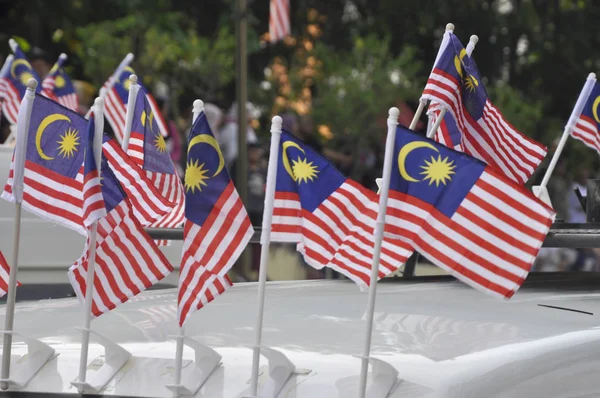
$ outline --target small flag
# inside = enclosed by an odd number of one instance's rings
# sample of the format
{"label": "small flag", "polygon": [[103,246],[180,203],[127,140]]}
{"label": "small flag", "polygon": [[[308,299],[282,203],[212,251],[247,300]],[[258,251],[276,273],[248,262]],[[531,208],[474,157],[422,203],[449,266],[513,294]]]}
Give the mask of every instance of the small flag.
{"label": "small flag", "polygon": [[479,72],[473,59],[467,56],[464,47],[452,32],[446,32],[448,39],[440,50],[440,55],[428,80],[423,97],[446,108],[453,117],[462,135],[462,144],[464,152],[498,169],[508,177],[519,184],[525,184],[544,158],[547,152],[546,147],[519,132],[504,118],[500,112],[489,100]]}
{"label": "small flag", "polygon": [[600,84],[595,83],[581,114],[577,120],[576,124],[571,134],[575,138],[583,142],[584,144],[600,153],[600,111],[599,107],[600,103]]}
{"label": "small flag", "polygon": [[43,92],[47,94],[53,100],[73,111],[78,112],[79,104],[77,93],[73,84],[70,78],[61,66],[65,58],[66,57],[60,57],[48,74],[42,82]]}
{"label": "small flag", "polygon": [[84,154],[84,174],[83,197],[83,222],[85,227],[88,228],[97,220],[106,216],[106,212],[103,195],[102,195],[100,175],[97,166],[94,151],[94,138],[95,132],[94,115],[92,114],[88,122],[87,139],[87,143]]}
{"label": "small flag", "polygon": [[0,77],[0,92],[3,98],[2,110],[5,116],[11,124],[16,124],[19,108],[27,88],[27,83],[29,79],[34,78],[39,83],[35,91],[39,93],[42,91],[41,80],[28,61],[21,49],[17,46],[11,66],[7,68],[4,75]]}
{"label": "small flag", "polygon": [[270,0],[269,27],[269,33],[270,41],[274,43],[285,38],[291,32],[290,25],[290,4],[289,0]]}
{"label": "small flag", "polygon": [[202,111],[193,125],[189,138],[185,186],[186,191],[185,210],[184,242],[179,282],[178,311],[179,326],[183,326],[192,313],[210,302],[232,284],[227,273],[248,243],[254,232],[249,217],[225,167],[223,155],[206,119],[206,115]]}
{"label": "small flag", "polygon": [[[39,216],[53,221],[84,234],[83,219],[83,199],[82,195],[84,151],[81,138],[87,129],[87,121],[78,114],[37,93],[34,100],[29,127],[25,160],[23,204],[24,208]],[[1,197],[13,204],[15,200],[12,190],[12,181],[14,173],[14,163],[11,163],[8,180]]]}
{"label": "small flag", "polygon": [[[363,289],[369,285],[374,245],[374,230],[378,207],[378,195],[350,179],[344,177],[332,164],[284,130],[281,136],[273,214],[271,241],[297,243],[297,248],[304,256],[306,262],[315,268],[320,269],[326,266],[344,274],[355,282]],[[386,238],[383,243],[380,263],[379,276],[381,278],[392,273],[405,263],[412,253],[412,249],[409,244],[397,239]]]}
{"label": "small flag", "polygon": [[474,288],[496,296],[510,298],[523,283],[552,224],[556,212],[535,197],[523,187],[516,184],[490,167],[467,155],[457,152],[402,127],[398,127],[395,145],[386,220],[386,235],[407,239],[421,253],[438,266]]}
{"label": "small flag", "polygon": [[[174,228],[183,224],[184,214],[185,192],[167,148],[166,143],[157,124],[157,119],[148,101],[144,88],[140,87],[136,99],[131,132],[127,153],[136,164],[145,171],[147,177],[153,182],[154,186],[166,200],[174,204],[174,208],[161,219],[149,226],[163,228]],[[164,245],[167,241],[160,240],[159,244]]]}
{"label": "small flag", "polygon": [[[123,69],[119,77],[115,81],[113,86],[109,88],[109,83],[108,81],[102,86],[108,89],[105,100],[105,115],[119,143],[123,140],[130,83],[129,76],[135,73],[132,67],[128,66]],[[146,97],[151,107],[160,131],[164,138],[169,135],[167,125],[161,111],[152,95],[148,93],[139,80],[138,82],[142,91],[146,92]]]}
{"label": "small flag", "polygon": [[[95,273],[92,310],[92,314],[97,317],[111,310],[166,277],[173,269],[163,254],[133,215],[126,193],[122,189],[117,179],[108,165],[107,160],[102,158],[101,189],[107,216],[98,220]],[[89,237],[82,255],[69,270],[68,274],[72,286],[81,302],[85,302],[86,282],[86,272],[88,265]]]}
{"label": "small flag", "polygon": [[[0,298],[6,295],[8,291],[9,276],[10,272],[10,267],[4,256],[0,250]],[[22,286],[22,284],[17,281],[17,287]]]}
{"label": "small flag", "polygon": [[[434,140],[448,147],[461,152],[465,152],[461,142],[462,138],[462,135],[454,118],[451,113],[446,113],[438,129],[435,133],[433,137]],[[431,118],[431,124],[434,125],[441,112],[440,110],[433,110],[428,112]]]}

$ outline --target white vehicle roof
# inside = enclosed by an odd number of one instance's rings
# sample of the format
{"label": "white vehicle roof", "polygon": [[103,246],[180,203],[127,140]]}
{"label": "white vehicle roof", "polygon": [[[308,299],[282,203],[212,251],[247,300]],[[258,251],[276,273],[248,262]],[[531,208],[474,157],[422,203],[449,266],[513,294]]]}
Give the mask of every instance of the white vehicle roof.
{"label": "white vehicle roof", "polygon": [[[379,283],[373,334],[372,356],[386,361],[398,369],[400,381],[389,397],[600,397],[600,331],[597,313],[600,290],[562,291],[524,287],[509,301],[502,301],[485,295],[457,282],[391,283]],[[269,282],[267,289],[263,337],[263,345],[282,351],[296,366],[297,372],[286,384],[278,397],[357,397],[361,353],[365,330],[364,314],[368,296],[348,281]],[[101,394],[170,398],[173,394],[164,386],[173,382],[175,341],[168,336],[176,334],[176,289],[147,291],[92,322],[92,329],[131,352],[133,356]],[[208,379],[196,397],[247,397],[251,370],[257,290],[255,282],[236,285],[194,315],[186,327],[186,334],[216,350],[222,357],[222,364]],[[15,332],[41,340],[54,348],[58,355],[44,366],[23,390],[31,392],[77,393],[70,383],[77,378],[81,335],[75,328],[82,324],[82,308],[76,298],[17,303]],[[103,348],[91,337],[88,380],[102,364]],[[186,347],[184,353],[184,376],[194,354]],[[261,358],[262,382],[268,377],[265,360]],[[23,354],[25,349],[16,339],[13,352]],[[556,309],[551,306],[575,309],[581,312]]]}

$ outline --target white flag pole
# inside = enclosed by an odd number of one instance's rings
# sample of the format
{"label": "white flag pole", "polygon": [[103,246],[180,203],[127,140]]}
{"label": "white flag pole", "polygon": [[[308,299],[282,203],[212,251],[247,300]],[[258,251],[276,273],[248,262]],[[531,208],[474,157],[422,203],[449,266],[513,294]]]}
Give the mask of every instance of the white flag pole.
{"label": "white flag pole", "polygon": [[268,261],[273,212],[279,153],[279,149],[282,130],[282,119],[279,115],[272,118],[271,133],[271,142],[267,175],[264,208],[261,235],[261,249],[259,275],[258,298],[258,309],[255,327],[255,343],[253,349],[253,357],[251,379],[251,394],[256,396],[258,389],[258,383],[259,363],[261,351],[264,308]]}
{"label": "white flag pole", "polygon": [[[92,309],[94,289],[95,269],[95,262],[97,231],[98,220],[91,225],[88,253],[88,264],[86,276],[86,288],[84,308],[84,325],[82,329],[82,339],[78,382],[77,388],[79,393],[84,393],[85,389],[86,375],[90,333],[92,316]],[[101,171],[102,145],[102,138],[104,126],[103,107],[103,99],[99,97],[95,99],[94,108],[94,153],[97,169],[100,174]]]}
{"label": "white flag pole", "polygon": [[392,107],[389,111],[389,115],[387,121],[388,127],[384,159],[383,178],[379,199],[379,209],[374,231],[374,237],[375,243],[373,253],[368,300],[367,311],[366,331],[362,357],[359,391],[359,398],[365,398],[372,333],[378,275],[379,263],[384,230],[391,174],[395,141],[399,114],[398,108]]}
{"label": "white flag pole", "polygon": [[539,187],[537,194],[538,198],[545,190],[547,185],[568,138],[570,135],[578,120],[596,82],[596,73],[590,73],[587,78],[586,82],[581,92],[564,129],[563,134],[542,181]]}
{"label": "white flag pole", "polygon": [[[8,380],[10,375],[10,366],[15,305],[20,237],[21,211],[23,197],[24,183],[24,174],[26,151],[28,134],[32,110],[35,98],[35,93],[38,83],[34,78],[28,79],[26,93],[21,103],[17,118],[17,133],[14,157],[14,172],[12,185],[12,189],[15,202],[15,212],[14,221],[12,262],[10,264],[10,270],[8,286],[4,333],[3,342],[2,359],[1,380]],[[8,388],[8,382],[2,382],[0,386],[4,391]]]}
{"label": "white flag pole", "polygon": [[[440,126],[447,112],[447,108],[444,107],[440,112],[440,113],[434,124],[431,128],[427,130],[427,138],[433,138],[433,137]],[[473,51],[479,39],[477,35],[472,35],[468,44],[465,51],[467,56],[471,57]]]}
{"label": "white flag pole", "polygon": [[[455,27],[452,23],[448,23],[446,26],[444,35],[434,62],[433,64],[432,71],[437,63],[442,54],[442,50],[445,46],[448,41],[448,33],[453,31]],[[410,124],[409,129],[414,130],[416,127],[419,120],[424,109],[427,104],[427,99],[421,98],[419,102],[419,105],[412,120]]]}
{"label": "white flag pole", "polygon": [[130,84],[129,91],[125,123],[123,131],[124,135],[123,136],[122,148],[124,152],[127,152],[130,137],[136,102],[137,95],[139,91],[138,79],[135,74],[131,74],[129,77]]}
{"label": "white flag pole", "polygon": [[[177,340],[176,345],[175,369],[174,376],[174,385],[179,386],[181,383],[181,379],[183,356],[185,330],[183,326],[178,329],[179,331],[176,340]],[[204,104],[202,100],[197,99],[193,102],[192,119],[192,126],[199,116],[204,110]],[[129,101],[131,101],[131,90],[130,95]]]}

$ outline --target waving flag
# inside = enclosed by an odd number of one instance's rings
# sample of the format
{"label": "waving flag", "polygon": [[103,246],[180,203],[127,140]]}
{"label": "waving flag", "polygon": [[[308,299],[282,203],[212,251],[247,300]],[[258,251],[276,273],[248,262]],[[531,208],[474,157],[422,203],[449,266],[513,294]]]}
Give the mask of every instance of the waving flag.
{"label": "waving flag", "polygon": [[600,103],[600,84],[595,83],[581,114],[578,119],[576,124],[571,134],[575,138],[583,142],[584,144],[600,153],[600,111],[599,107]]}
{"label": "waving flag", "polygon": [[[39,216],[56,222],[84,234],[83,219],[83,202],[82,193],[83,175],[80,171],[84,158],[84,151],[81,145],[81,137],[87,129],[87,121],[74,112],[39,94],[35,95],[28,133],[24,177],[23,207]],[[2,198],[14,203],[14,197],[12,193],[13,164],[11,164],[8,181],[2,194]]]}
{"label": "waving flag", "polygon": [[[97,198],[99,187],[103,205],[98,207],[98,200],[85,202],[86,208],[85,214],[94,214],[93,220],[98,220],[95,273],[92,312],[96,317],[111,310],[167,276],[173,269],[164,256],[134,216],[125,193],[108,165],[106,159],[102,159],[102,169],[101,188],[93,152],[93,147],[90,143],[86,152],[85,173],[86,182],[84,194],[84,198]],[[86,288],[86,275],[88,264],[89,239],[88,238],[82,256],[68,271],[70,281],[79,299],[84,303]],[[92,128],[87,142],[93,141],[93,126]],[[101,217],[104,210],[105,217]]]}
{"label": "waving flag", "polygon": [[185,186],[186,191],[185,208],[184,242],[179,282],[178,311],[179,325],[183,325],[193,312],[201,308],[223,292],[231,283],[227,273],[248,243],[254,232],[249,217],[225,167],[223,156],[217,142],[210,129],[204,111],[198,117],[193,125],[189,138]]}
{"label": "waving flag", "polygon": [[38,83],[36,90],[38,93],[42,91],[41,80],[26,58],[21,49],[17,46],[14,52],[14,58],[10,67],[6,69],[5,75],[0,76],[0,95],[2,98],[2,110],[5,116],[11,124],[17,124],[17,116],[21,101],[25,94],[27,88],[26,84],[30,78],[34,78]]}
{"label": "waving flag", "polygon": [[462,135],[462,144],[464,152],[497,168],[512,180],[520,184],[525,184],[548,152],[546,147],[524,135],[507,122],[499,111],[489,100],[477,67],[472,59],[466,56],[466,51],[460,42],[452,32],[445,32],[450,38],[444,42],[445,47],[440,49],[440,55],[428,80],[423,97],[439,104],[447,109],[454,119]]}
{"label": "waving flag", "polygon": [[[271,241],[298,243],[297,249],[303,254],[308,264],[318,269],[327,266],[345,275],[357,283],[363,289],[369,284],[374,243],[374,229],[378,207],[378,196],[354,181],[343,176],[333,165],[284,130],[281,137],[273,215]],[[408,258],[412,253],[410,245],[400,240],[389,238],[383,241],[379,277],[383,277],[397,270]]]}
{"label": "waving flag", "polygon": [[401,237],[411,242],[413,247],[438,266],[473,287],[496,296],[510,298],[523,283],[544,240],[555,215],[554,211],[526,190],[477,160],[436,143],[402,127],[398,127],[394,151],[386,223],[386,235]]}
{"label": "waving flag", "polygon": [[78,111],[79,105],[78,97],[74,86],[71,81],[71,80],[62,67],[62,65],[66,57],[63,53],[43,81],[42,85],[44,92],[48,94],[49,97],[62,105],[76,112]]}
{"label": "waving flag", "polygon": [[[10,268],[2,252],[0,250],[0,298],[7,294],[8,290],[8,284],[9,280]],[[17,281],[17,286],[22,286],[22,284]]]}
{"label": "waving flag", "polygon": [[[130,81],[128,77],[136,72],[131,67],[126,66],[123,71],[110,89],[108,80],[103,87],[108,89],[105,101],[105,115],[111,126],[119,143],[123,141],[127,105],[128,101]],[[164,138],[169,135],[167,125],[155,99],[147,91],[143,86],[139,80],[140,89],[146,93],[146,97],[151,107],[160,131]]]}
{"label": "waving flag", "polygon": [[[446,113],[441,123],[439,128],[435,133],[433,139],[438,142],[448,147],[461,152],[465,152],[465,151],[461,142],[462,135],[454,118],[451,113]],[[433,110],[435,111],[428,112],[431,118],[432,125],[435,123],[440,114],[440,110]]]}
{"label": "waving flag", "polygon": [[84,174],[83,197],[83,222],[85,227],[88,228],[96,221],[101,218],[106,216],[106,210],[102,193],[100,175],[98,171],[94,154],[94,149],[95,119],[92,113],[88,123],[87,136],[87,143],[84,154]]}
{"label": "waving flag", "polygon": [[[175,167],[167,149],[167,146],[158,126],[156,117],[148,101],[144,88],[140,87],[136,100],[131,132],[127,153],[145,172],[147,176],[153,183],[155,187],[166,200],[174,204],[174,208],[160,220],[152,224],[151,227],[172,228],[182,225],[184,218],[184,211],[185,195],[181,181],[177,175]],[[159,244],[165,244],[165,241],[160,241]]]}
{"label": "waving flag", "polygon": [[269,25],[269,31],[270,41],[273,43],[283,39],[290,34],[290,7],[289,0],[270,0]]}

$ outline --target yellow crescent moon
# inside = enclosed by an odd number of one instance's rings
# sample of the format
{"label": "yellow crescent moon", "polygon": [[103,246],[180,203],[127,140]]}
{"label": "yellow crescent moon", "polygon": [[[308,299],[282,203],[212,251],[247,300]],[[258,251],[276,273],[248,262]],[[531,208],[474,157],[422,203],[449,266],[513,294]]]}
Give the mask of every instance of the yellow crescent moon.
{"label": "yellow crescent moon", "polygon": [[282,146],[283,148],[282,161],[285,169],[292,178],[295,182],[296,181],[296,177],[295,177],[288,158],[287,153],[287,148],[291,147],[295,147],[303,153],[305,153],[305,151],[296,143],[292,141],[285,141]]}
{"label": "yellow crescent moon", "polygon": [[427,148],[432,149],[437,152],[439,152],[437,148],[430,143],[423,141],[414,141],[404,146],[403,146],[399,153],[398,158],[398,163],[400,175],[407,181],[412,182],[416,182],[420,181],[410,176],[407,172],[405,166],[406,157],[414,150],[420,148]]}
{"label": "yellow crescent moon", "polygon": [[219,164],[217,169],[213,176],[214,177],[220,173],[224,167],[225,161],[224,163],[224,158],[220,150],[217,142],[215,138],[211,136],[206,134],[202,134],[195,137],[191,140],[188,149],[188,153],[194,145],[201,143],[206,143],[214,148],[219,157]]}
{"label": "yellow crescent moon", "polygon": [[53,122],[63,120],[71,123],[71,120],[67,116],[60,114],[51,114],[42,120],[42,121],[38,127],[36,134],[36,146],[38,153],[43,160],[53,160],[54,158],[46,155],[43,151],[41,147],[41,143],[42,135],[46,128]]}
{"label": "yellow crescent moon", "polygon": [[14,61],[13,62],[11,68],[11,75],[16,79],[17,77],[15,73],[16,67],[21,64],[25,65],[28,69],[29,70],[31,70],[31,66],[30,65],[26,60],[22,59],[18,59]]}
{"label": "yellow crescent moon", "polygon": [[125,67],[124,67],[123,71],[130,71],[131,73],[135,73],[135,72],[132,67],[128,66],[127,66]]}
{"label": "yellow crescent moon", "polygon": [[598,124],[599,122],[600,124],[600,119],[598,113],[598,107],[600,103],[600,96],[598,96],[595,100],[592,107],[592,111],[594,118]]}
{"label": "yellow crescent moon", "polygon": [[466,55],[466,49],[463,48],[460,53],[459,56],[455,56],[454,59],[454,63],[455,67],[461,78],[463,77],[461,63],[463,59]]}

